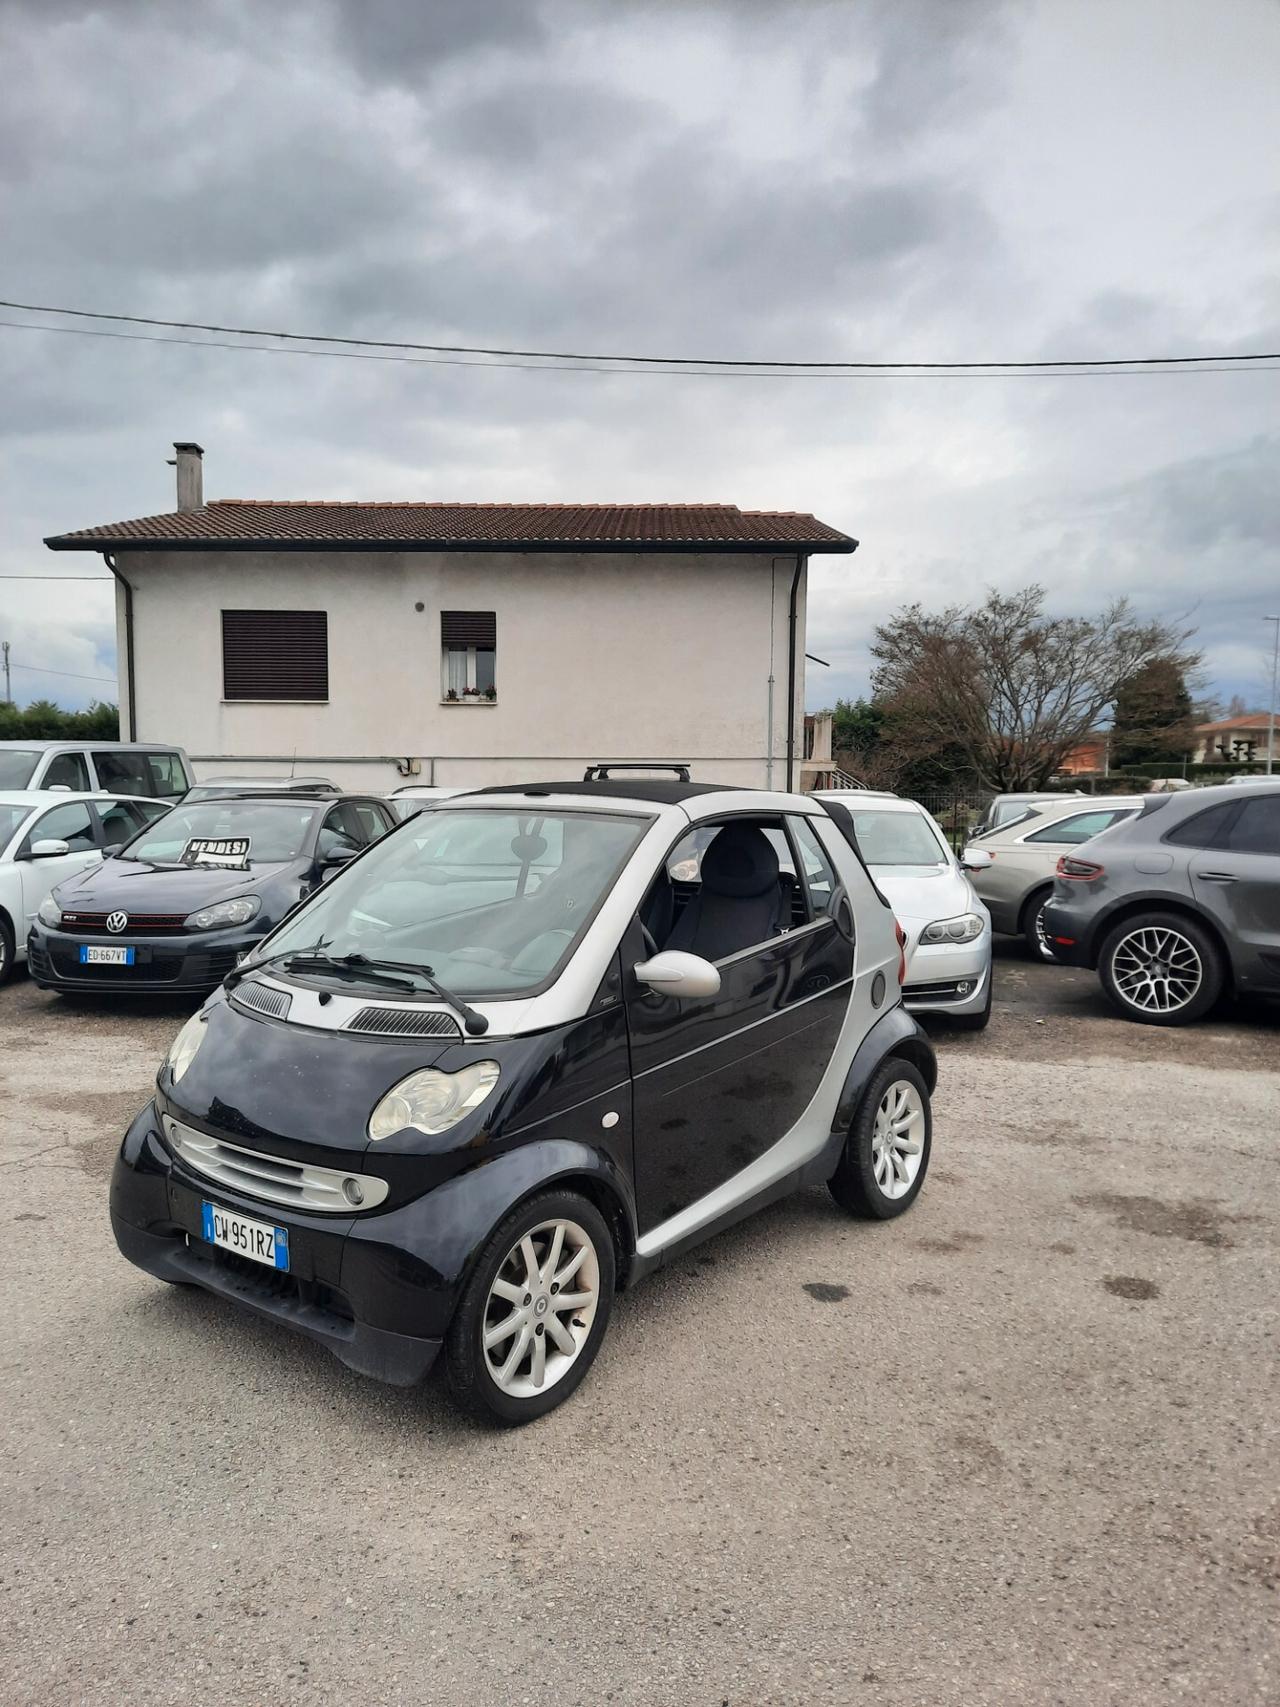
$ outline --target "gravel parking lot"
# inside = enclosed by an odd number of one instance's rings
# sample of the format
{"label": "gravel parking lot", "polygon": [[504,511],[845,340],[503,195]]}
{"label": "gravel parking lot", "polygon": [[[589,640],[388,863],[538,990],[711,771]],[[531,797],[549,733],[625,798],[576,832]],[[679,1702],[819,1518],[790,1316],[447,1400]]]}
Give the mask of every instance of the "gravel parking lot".
{"label": "gravel parking lot", "polygon": [[19,979],[0,995],[3,1346],[0,1599],[7,1703],[709,1703],[1064,1703],[1276,1700],[1280,1531],[1276,1356],[1280,1011],[1237,1011],[1188,1032],[1160,1032],[1111,1018],[1092,975],[1030,964],[1014,946],[999,960],[994,1024],[980,1037],[935,1030],[941,1060],[933,1170],[917,1207],[885,1228],[849,1223],[815,1190],[746,1223],[622,1298],[600,1361],[577,1399],[522,1433],[486,1433],[455,1417],[439,1388],[393,1392],[348,1373],[321,1351],[209,1299],[164,1288],[118,1258],[105,1215],[113,1150],[186,1010],[73,1007]]}

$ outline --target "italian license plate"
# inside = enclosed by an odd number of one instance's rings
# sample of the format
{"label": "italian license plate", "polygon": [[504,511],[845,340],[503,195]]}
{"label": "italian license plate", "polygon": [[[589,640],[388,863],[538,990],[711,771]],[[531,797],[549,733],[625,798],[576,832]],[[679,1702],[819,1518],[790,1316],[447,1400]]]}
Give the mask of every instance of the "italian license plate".
{"label": "italian license plate", "polygon": [[204,1201],[202,1205],[202,1234],[205,1241],[244,1257],[282,1271],[289,1271],[288,1233],[286,1228],[263,1223]]}
{"label": "italian license plate", "polygon": [[79,961],[81,965],[89,964],[131,966],[135,964],[135,951],[134,947],[117,946],[81,945],[79,951]]}

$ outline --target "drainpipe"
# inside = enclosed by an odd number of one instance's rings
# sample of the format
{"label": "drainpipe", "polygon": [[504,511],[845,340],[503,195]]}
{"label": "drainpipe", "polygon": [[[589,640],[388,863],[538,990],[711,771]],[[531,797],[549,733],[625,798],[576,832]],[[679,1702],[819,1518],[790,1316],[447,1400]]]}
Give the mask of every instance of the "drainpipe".
{"label": "drainpipe", "polygon": [[800,580],[806,564],[806,558],[798,552],[790,591],[788,617],[787,729],[786,744],[786,788],[789,792],[794,790],[795,734],[795,708],[797,665],[797,605]]}
{"label": "drainpipe", "polygon": [[128,710],[129,740],[136,742],[139,738],[137,727],[134,651],[133,589],[130,582],[119,570],[110,552],[102,551],[102,558],[111,573],[124,589],[125,600],[126,680],[126,701]]}

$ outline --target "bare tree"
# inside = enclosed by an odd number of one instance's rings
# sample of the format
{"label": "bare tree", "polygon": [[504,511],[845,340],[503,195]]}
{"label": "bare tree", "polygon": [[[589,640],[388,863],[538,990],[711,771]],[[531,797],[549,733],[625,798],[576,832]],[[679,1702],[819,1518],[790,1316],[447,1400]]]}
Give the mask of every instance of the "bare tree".
{"label": "bare tree", "polygon": [[873,693],[886,715],[884,739],[912,763],[941,758],[953,773],[966,769],[973,780],[1000,792],[1042,787],[1076,746],[1094,732],[1127,682],[1158,657],[1186,671],[1199,660],[1185,649],[1191,634],[1164,622],[1137,622],[1127,600],[1115,600],[1094,618],[1046,616],[1044,588],[1034,585],[1009,595],[992,591],[977,608],[952,607],[933,615],[917,604],[904,608],[875,631]]}

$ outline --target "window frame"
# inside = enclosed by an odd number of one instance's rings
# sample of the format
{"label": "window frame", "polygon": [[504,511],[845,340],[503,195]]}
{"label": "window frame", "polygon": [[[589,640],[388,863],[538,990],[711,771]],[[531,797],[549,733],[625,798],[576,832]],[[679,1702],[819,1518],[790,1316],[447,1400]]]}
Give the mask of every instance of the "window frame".
{"label": "window frame", "polygon": [[[32,847],[36,841],[49,839],[68,841],[68,852],[74,854],[100,851],[104,845],[101,824],[89,798],[77,798],[73,796],[70,800],[48,806],[31,820],[14,852],[14,859],[30,859]],[[91,845],[87,848],[79,848],[71,846],[66,836],[52,836],[45,833],[36,834],[51,816],[77,806],[84,810],[91,837]]]}
{"label": "window frame", "polygon": [[[220,608],[221,665],[222,669],[222,702],[230,704],[290,704],[317,705],[330,703],[331,691],[329,612],[327,608],[241,607]],[[297,691],[274,693],[259,691],[248,693],[232,692],[228,678],[228,618],[296,618],[319,619],[315,630],[323,635],[323,691],[304,693]],[[262,681],[260,674],[256,685],[261,691]]]}
{"label": "window frame", "polygon": [[1280,811],[1280,796],[1270,793],[1242,800],[1234,817],[1226,828],[1226,839],[1223,851],[1244,857],[1280,858],[1280,845],[1270,848],[1237,846],[1235,842],[1236,833],[1247,821],[1252,807],[1255,811],[1270,805],[1273,811]]}
{"label": "window frame", "polygon": [[[1139,808],[1104,808],[1074,812],[1037,830],[1031,831],[1021,838],[1022,845],[1066,846],[1078,845],[1136,815]],[[1053,834],[1084,818],[1102,815],[1110,812],[1109,821],[1082,837],[1070,837],[1056,841]]]}
{"label": "window frame", "polygon": [[[46,789],[67,787],[71,793],[91,793],[93,789],[88,752],[84,749],[69,748],[50,755],[40,786]],[[77,784],[69,784],[52,781],[51,778],[56,766],[67,761],[78,764],[83,779]]]}

